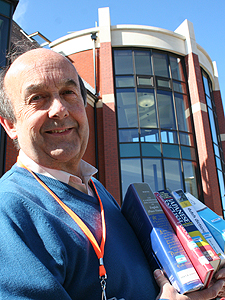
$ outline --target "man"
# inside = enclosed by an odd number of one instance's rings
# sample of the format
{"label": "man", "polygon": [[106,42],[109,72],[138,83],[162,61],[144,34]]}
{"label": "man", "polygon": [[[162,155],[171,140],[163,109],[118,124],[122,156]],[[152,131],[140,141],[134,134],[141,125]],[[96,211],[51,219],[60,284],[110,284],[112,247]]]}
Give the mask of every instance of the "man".
{"label": "man", "polygon": [[[0,120],[10,138],[16,141],[20,149],[18,162],[0,179],[0,294],[2,299],[63,299],[106,299],[105,294],[108,298],[119,299],[156,299],[158,291],[155,281],[135,235],[122,215],[116,202],[97,180],[91,177],[97,170],[81,160],[87,145],[89,129],[81,88],[81,82],[73,65],[64,57],[50,50],[38,49],[29,51],[15,60],[5,75],[3,85],[4,99],[1,99]],[[208,290],[192,293],[189,297],[178,294],[159,270],[155,272],[155,277],[160,289],[159,299],[213,299],[221,291],[225,280],[225,272],[223,268],[216,275],[215,283]],[[106,280],[105,268],[108,276]]]}

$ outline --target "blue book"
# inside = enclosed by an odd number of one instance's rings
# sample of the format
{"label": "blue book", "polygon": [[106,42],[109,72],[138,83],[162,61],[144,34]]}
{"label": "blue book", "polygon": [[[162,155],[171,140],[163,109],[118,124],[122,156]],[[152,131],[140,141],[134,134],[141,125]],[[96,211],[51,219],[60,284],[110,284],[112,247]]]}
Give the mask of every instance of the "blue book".
{"label": "blue book", "polygon": [[186,193],[186,196],[193,206],[198,213],[201,218],[204,222],[208,229],[214,237],[217,242],[223,251],[225,251],[225,220],[223,219],[199,200],[189,193]]}
{"label": "blue book", "polygon": [[130,185],[125,196],[121,209],[122,212],[130,224],[137,236],[150,265],[153,270],[160,267],[165,273],[172,285],[182,294],[202,288],[203,285],[195,269],[189,259],[181,244],[171,226],[161,207],[147,183],[135,183]]}

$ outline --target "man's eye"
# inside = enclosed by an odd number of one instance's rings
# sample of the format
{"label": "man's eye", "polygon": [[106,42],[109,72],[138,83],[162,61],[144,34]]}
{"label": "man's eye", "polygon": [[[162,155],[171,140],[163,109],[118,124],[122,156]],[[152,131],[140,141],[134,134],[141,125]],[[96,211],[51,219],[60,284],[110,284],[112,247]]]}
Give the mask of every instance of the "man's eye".
{"label": "man's eye", "polygon": [[74,94],[74,91],[70,90],[67,90],[62,93],[67,95],[70,94]]}
{"label": "man's eye", "polygon": [[31,99],[31,101],[37,101],[43,98],[43,96],[39,95],[35,95],[37,96],[33,96]]}

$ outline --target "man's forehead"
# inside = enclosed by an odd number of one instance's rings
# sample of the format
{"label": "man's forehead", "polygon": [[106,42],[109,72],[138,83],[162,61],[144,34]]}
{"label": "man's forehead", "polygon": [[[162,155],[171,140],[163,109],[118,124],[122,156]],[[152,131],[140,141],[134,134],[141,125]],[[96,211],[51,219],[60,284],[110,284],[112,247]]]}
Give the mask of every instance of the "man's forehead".
{"label": "man's forehead", "polygon": [[[5,79],[5,85],[7,89],[7,81],[11,85],[12,83],[17,81],[19,83],[26,84],[22,80],[30,81],[31,79],[30,85],[32,82],[32,80],[35,81],[35,76],[39,77],[40,73],[45,79],[53,79],[57,80],[57,77],[61,77],[60,81],[65,81],[66,84],[77,84],[78,80],[78,75],[76,70],[72,63],[67,59],[61,55],[50,50],[48,52],[44,55],[40,57],[40,52],[36,53],[36,55],[32,56],[32,53],[24,54],[16,60],[13,63],[6,74]],[[62,73],[65,78],[62,79]],[[69,78],[66,78],[68,73]],[[36,59],[38,55],[39,59]]]}

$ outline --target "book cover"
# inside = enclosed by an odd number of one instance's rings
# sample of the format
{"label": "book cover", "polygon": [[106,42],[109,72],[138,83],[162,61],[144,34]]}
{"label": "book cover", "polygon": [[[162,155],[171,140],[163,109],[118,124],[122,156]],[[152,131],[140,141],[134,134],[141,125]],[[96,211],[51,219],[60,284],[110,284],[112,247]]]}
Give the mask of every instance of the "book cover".
{"label": "book cover", "polygon": [[178,202],[192,221],[213,249],[219,257],[220,259],[220,267],[222,267],[225,263],[225,255],[223,251],[216,241],[211,233],[201,218],[198,214],[194,207],[189,200],[183,191],[184,190],[179,189],[172,192],[173,195]]}
{"label": "book cover", "polygon": [[162,209],[151,190],[148,184],[144,183],[134,183],[129,186],[122,205],[121,210],[135,232],[145,254],[152,269],[157,268],[160,266],[166,274],[170,282],[179,292],[183,294],[190,291],[197,290],[203,287],[203,285],[196,271],[187,255],[172,228]]}
{"label": "book cover", "polygon": [[192,195],[190,193],[186,193],[187,196],[189,200],[196,210],[203,221],[223,251],[224,253],[225,251],[225,220],[223,219],[219,216],[213,211],[200,201]]}
{"label": "book cover", "polygon": [[193,223],[186,213],[180,205],[175,199],[169,191],[165,190],[164,190],[159,191],[159,192],[171,210],[175,215],[183,226],[187,231],[192,238],[196,243],[202,252],[206,257],[214,269],[214,271],[217,271],[219,267],[220,263],[220,259],[216,253],[209,244]]}
{"label": "book cover", "polygon": [[171,224],[178,238],[183,246],[198,274],[204,285],[204,287],[208,287],[211,280],[214,272],[213,268],[207,259],[203,254],[197,244],[193,240],[187,231],[181,223],[183,218],[186,222],[185,216],[182,211],[177,207],[177,203],[174,199],[175,205],[181,213],[181,217],[178,219],[169,207],[170,201],[167,205],[166,200],[171,198],[167,191],[161,191],[161,195],[158,191],[154,193],[158,201]]}

